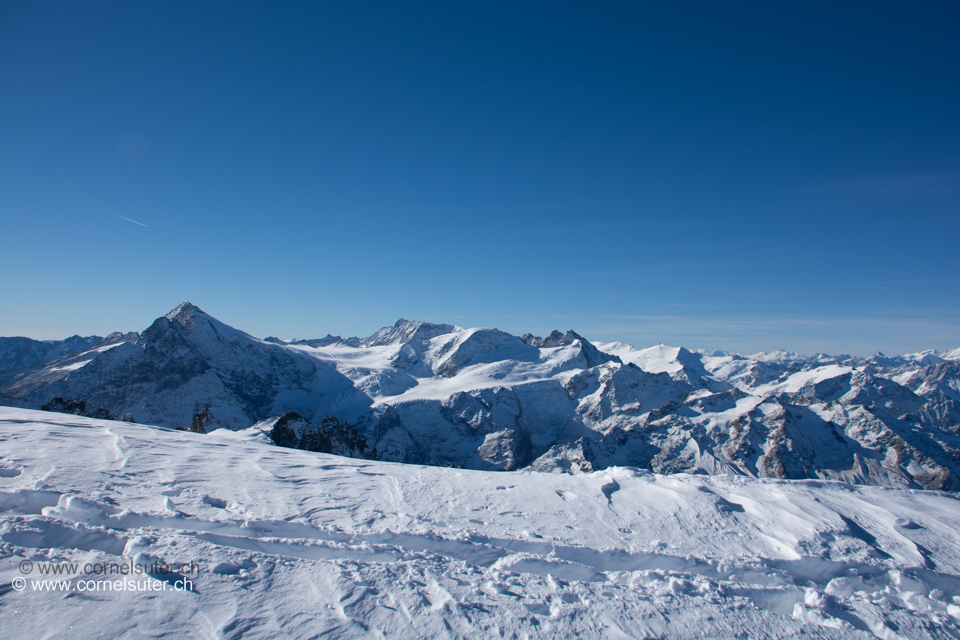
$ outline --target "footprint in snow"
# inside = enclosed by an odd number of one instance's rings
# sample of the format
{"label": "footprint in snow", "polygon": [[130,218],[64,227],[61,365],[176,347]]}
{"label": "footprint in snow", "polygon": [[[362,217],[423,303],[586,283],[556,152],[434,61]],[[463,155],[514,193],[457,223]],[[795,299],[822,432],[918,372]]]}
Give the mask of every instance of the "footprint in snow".
{"label": "footprint in snow", "polygon": [[201,500],[203,503],[215,508],[224,509],[227,507],[227,501],[207,495],[204,495]]}
{"label": "footprint in snow", "polygon": [[224,575],[239,575],[242,577],[249,574],[249,570],[257,567],[256,563],[249,559],[244,559],[241,564],[226,562],[222,562],[216,565],[212,570],[213,573]]}
{"label": "footprint in snow", "polygon": [[741,513],[745,512],[744,507],[740,504],[729,501],[717,495],[717,502],[715,505],[718,511],[722,513],[740,512]]}
{"label": "footprint in snow", "polygon": [[700,492],[708,494],[714,497],[716,500],[715,506],[718,512],[725,513],[737,512],[742,513],[746,511],[742,504],[732,502],[724,498],[709,488],[704,486],[701,486],[697,488]]}
{"label": "footprint in snow", "polygon": [[551,615],[550,607],[543,603],[535,602],[537,603],[524,603],[524,605],[530,613],[537,615],[546,616]]}
{"label": "footprint in snow", "polygon": [[608,505],[612,503],[612,495],[621,488],[619,484],[613,478],[607,477],[608,482],[601,487],[601,491],[608,501]]}

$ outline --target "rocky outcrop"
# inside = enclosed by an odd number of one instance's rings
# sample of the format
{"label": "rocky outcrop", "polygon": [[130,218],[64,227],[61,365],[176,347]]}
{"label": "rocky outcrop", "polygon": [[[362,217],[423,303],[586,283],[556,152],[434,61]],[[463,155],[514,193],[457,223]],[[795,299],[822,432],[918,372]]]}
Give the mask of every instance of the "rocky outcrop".
{"label": "rocky outcrop", "polygon": [[314,347],[341,346],[349,346],[356,347],[360,346],[360,339],[355,337],[343,338],[329,334],[323,338],[317,339],[298,339],[285,341],[275,337],[268,337],[264,339],[264,342],[283,345],[302,345]]}
{"label": "rocky outcrop", "polygon": [[528,333],[519,338],[528,345],[543,349],[560,347],[572,345],[579,342],[581,346],[581,353],[588,367],[598,366],[607,362],[621,362],[619,357],[599,351],[594,345],[572,330],[568,331],[564,334],[557,330],[553,330],[546,338],[541,338]]}
{"label": "rocky outcrop", "polygon": [[46,404],[41,406],[41,410],[75,415],[99,419],[112,420],[113,418],[111,414],[107,409],[99,408],[92,413],[87,411],[86,401],[70,400],[65,400],[60,397],[56,397]]}
{"label": "rocky outcrop", "polygon": [[543,472],[566,473],[574,474],[589,473],[594,472],[594,461],[596,457],[590,440],[581,438],[572,443],[553,446],[529,466],[531,470]]}
{"label": "rocky outcrop", "polygon": [[289,448],[374,460],[378,459],[376,449],[368,447],[365,439],[361,438],[356,428],[346,423],[341,423],[337,418],[328,416],[318,425],[312,424],[296,412],[288,412],[265,423],[260,428],[276,445]]}
{"label": "rocky outcrop", "polygon": [[216,429],[219,424],[211,412],[209,407],[202,412],[194,415],[191,425],[184,430],[200,434],[205,434],[212,430]]}

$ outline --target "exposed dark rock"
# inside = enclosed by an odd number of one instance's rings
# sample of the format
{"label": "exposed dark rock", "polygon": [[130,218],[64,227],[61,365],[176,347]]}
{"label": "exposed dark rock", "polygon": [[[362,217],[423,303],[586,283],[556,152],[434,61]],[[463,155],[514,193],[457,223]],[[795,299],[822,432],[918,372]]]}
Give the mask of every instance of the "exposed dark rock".
{"label": "exposed dark rock", "polygon": [[594,465],[595,455],[592,442],[588,439],[582,437],[570,443],[555,445],[531,464],[529,468],[536,471],[547,472],[561,472],[577,474],[582,473],[592,473],[595,469]]}
{"label": "exposed dark rock", "polygon": [[[25,338],[0,338],[0,388],[5,396],[23,399],[33,395],[23,406],[38,408],[45,398],[55,396],[68,397],[75,394],[90,398],[89,390],[78,391],[51,387],[59,381],[63,381],[100,354],[107,352],[121,343],[134,343],[140,335],[134,332],[125,334],[117,332],[102,338],[95,336],[84,338],[76,336],[63,341],[36,341]],[[105,405],[100,399],[96,404]]]}
{"label": "exposed dark rock", "polygon": [[105,339],[99,336],[83,337],[76,335],[64,340],[52,341],[42,341],[21,337],[0,337],[0,371],[22,369],[41,366],[62,357],[72,355],[89,349],[99,344],[108,344],[121,334],[112,334]]}
{"label": "exposed dark rock", "polygon": [[360,437],[357,429],[347,423],[342,423],[335,417],[326,417],[320,425],[313,425],[299,414],[291,411],[284,414],[275,420],[265,432],[278,446],[324,453],[328,453],[355,458],[378,459],[376,449],[368,448],[366,440]]}
{"label": "exposed dark rock", "polygon": [[525,343],[532,346],[539,347],[542,345],[544,339],[542,337],[536,336],[530,333],[526,333],[519,338]]}
{"label": "exposed dark rock", "polygon": [[53,399],[48,403],[41,406],[41,410],[46,411],[85,416],[89,416],[86,410],[86,401],[66,400],[59,397]]}
{"label": "exposed dark rock", "polygon": [[41,407],[41,410],[46,411],[69,414],[107,420],[112,420],[113,418],[111,414],[107,409],[99,408],[91,414],[87,410],[85,401],[79,400],[65,400],[61,397],[57,397]]}
{"label": "exposed dark rock", "polygon": [[320,347],[344,345],[358,347],[361,339],[355,337],[345,338],[328,334],[325,338],[313,339],[297,339],[285,341],[275,337],[267,337],[262,341],[275,344],[304,345],[314,347]]}
{"label": "exposed dark rock", "polygon": [[553,330],[546,338],[541,338],[528,333],[520,337],[521,341],[532,346],[545,349],[571,345],[576,341],[581,341],[581,351],[589,367],[598,366],[606,362],[621,362],[619,357],[601,352],[590,342],[572,330],[568,331],[564,334],[557,330]]}
{"label": "exposed dark rock", "polygon": [[194,415],[191,425],[185,430],[190,432],[202,434],[208,433],[207,427],[212,424],[216,424],[216,420],[211,413],[209,407],[202,412]]}

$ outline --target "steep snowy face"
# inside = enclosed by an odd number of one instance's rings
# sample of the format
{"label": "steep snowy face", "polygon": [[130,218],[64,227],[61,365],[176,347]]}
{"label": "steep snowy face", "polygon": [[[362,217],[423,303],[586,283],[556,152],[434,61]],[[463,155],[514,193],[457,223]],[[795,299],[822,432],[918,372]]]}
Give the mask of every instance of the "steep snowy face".
{"label": "steep snowy face", "polygon": [[97,336],[82,337],[78,336],[73,336],[64,340],[56,341],[39,341],[21,337],[0,337],[0,372],[15,369],[24,369],[40,366],[54,361],[62,357],[85,351],[103,342],[104,338]]}
{"label": "steep snowy face", "polygon": [[360,346],[369,347],[394,345],[417,341],[429,340],[433,338],[460,330],[460,328],[453,325],[441,324],[434,324],[412,321],[401,318],[391,327],[385,327],[371,336],[360,341]]}
{"label": "steep snowy face", "polygon": [[32,373],[53,362],[59,362],[54,369],[60,373],[49,372],[43,379],[50,381],[64,376],[71,370],[78,368],[91,359],[91,353],[105,350],[122,342],[133,342],[139,337],[137,333],[122,334],[118,332],[103,338],[97,336],[81,337],[76,335],[61,341],[38,341],[20,337],[6,338],[0,336],[0,388],[14,385]]}
{"label": "steep snowy face", "polygon": [[553,348],[569,346],[577,347],[580,357],[589,367],[598,366],[606,362],[620,362],[618,355],[612,352],[599,349],[577,333],[571,330],[564,334],[555,330],[545,338],[541,338],[526,334],[520,339],[526,343],[541,348]]}
{"label": "steep snowy face", "polygon": [[532,362],[538,360],[540,356],[539,349],[529,346],[516,337],[496,329],[474,329],[470,330],[461,330],[452,340],[446,341],[435,350],[433,370],[437,375],[451,379],[470,365],[489,364],[505,362]]}
{"label": "steep snowy face", "polygon": [[240,371],[251,365],[257,369],[290,364],[286,362],[275,362],[271,359],[280,358],[286,351],[264,343],[215,319],[189,303],[184,303],[165,316],[156,320],[141,336],[135,345],[142,348],[147,358],[154,366],[154,372],[169,377],[163,384],[176,385],[184,383],[192,376],[202,374],[211,368]]}
{"label": "steep snowy face", "polygon": [[619,465],[670,473],[735,473],[761,477],[841,479],[860,483],[956,490],[960,482],[960,361],[935,352],[864,358],[819,354],[809,358],[782,352],[749,356],[665,346],[637,349],[627,343],[592,343],[573,331],[517,337],[493,328],[464,328],[403,320],[364,339],[330,336],[317,340],[259,340],[221,322],[186,302],[139,334],[117,335],[43,365],[7,369],[0,391],[0,403],[39,408],[55,398],[85,403],[89,414],[101,410],[142,423],[184,428],[203,413],[205,430],[242,428],[293,410],[310,425],[322,425],[328,416],[351,426],[381,460],[493,470],[532,469],[578,473]]}
{"label": "steep snowy face", "polygon": [[667,373],[673,380],[688,384],[695,388],[719,391],[730,389],[729,384],[715,377],[706,369],[701,356],[681,347],[670,347],[662,344],[657,346],[639,350],[628,344],[620,342],[618,343],[598,343],[598,348],[608,353],[616,355],[624,362],[631,363],[648,372],[655,373]]}
{"label": "steep snowy face", "polygon": [[[26,341],[27,344],[20,343],[7,354],[11,356],[7,363],[10,367],[0,372],[0,397],[22,398],[67,377],[73,372],[85,366],[100,354],[126,343],[136,342],[140,335],[136,333],[122,334],[118,332],[109,335],[105,338],[94,337],[80,338],[76,336],[60,342],[41,343],[20,338],[11,339],[17,341]],[[44,363],[37,364],[33,356],[42,354],[40,358]]]}

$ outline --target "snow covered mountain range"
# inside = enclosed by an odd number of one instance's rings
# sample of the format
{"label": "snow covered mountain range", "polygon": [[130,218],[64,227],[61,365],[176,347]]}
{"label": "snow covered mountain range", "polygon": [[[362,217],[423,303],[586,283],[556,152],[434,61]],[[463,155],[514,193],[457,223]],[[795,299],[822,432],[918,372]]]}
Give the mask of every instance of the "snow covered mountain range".
{"label": "snow covered mountain range", "polygon": [[364,339],[332,336],[316,340],[260,340],[219,321],[186,302],[139,334],[113,334],[104,339],[75,337],[61,342],[41,342],[20,338],[0,338],[0,404],[36,409],[59,397],[139,423],[186,429],[204,411],[206,428],[243,429],[293,410],[315,425],[330,416],[356,427],[379,460],[487,470],[529,469],[581,473],[624,465],[664,473],[738,474],[757,477],[838,479],[853,483],[951,490],[960,490],[960,351],[928,352],[895,357],[803,356],[783,352],[750,356],[659,346],[639,350],[625,343],[592,343],[572,331],[519,337],[491,328],[468,328],[403,320]]}

